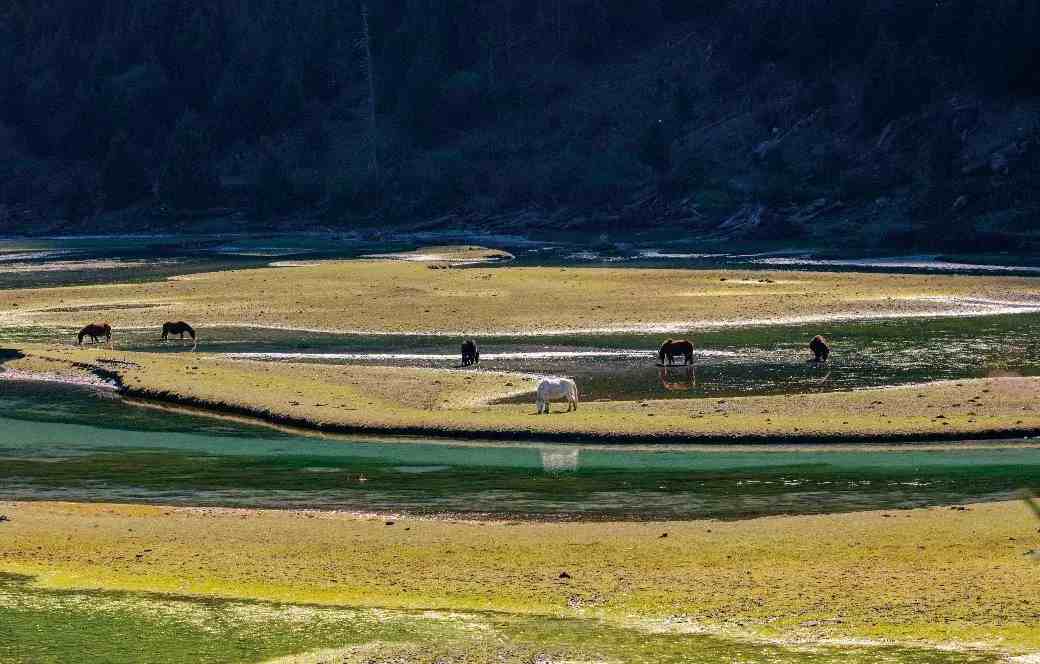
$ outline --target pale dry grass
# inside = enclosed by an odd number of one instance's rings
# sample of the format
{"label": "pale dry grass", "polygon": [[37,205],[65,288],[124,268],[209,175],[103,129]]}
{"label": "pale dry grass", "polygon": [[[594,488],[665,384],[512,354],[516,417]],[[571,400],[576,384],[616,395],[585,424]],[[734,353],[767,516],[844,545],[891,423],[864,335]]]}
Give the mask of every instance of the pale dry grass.
{"label": "pale dry grass", "polygon": [[187,320],[196,326],[233,325],[315,330],[434,333],[526,333],[550,330],[653,330],[688,329],[706,325],[930,315],[1001,310],[1000,302],[1040,302],[1040,281],[1024,278],[945,275],[904,275],[655,269],[498,267],[432,270],[425,265],[407,261],[351,260],[180,276],[157,282],[0,291],[0,324],[77,328],[93,319],[108,319],[118,328],[159,326],[164,320]]}

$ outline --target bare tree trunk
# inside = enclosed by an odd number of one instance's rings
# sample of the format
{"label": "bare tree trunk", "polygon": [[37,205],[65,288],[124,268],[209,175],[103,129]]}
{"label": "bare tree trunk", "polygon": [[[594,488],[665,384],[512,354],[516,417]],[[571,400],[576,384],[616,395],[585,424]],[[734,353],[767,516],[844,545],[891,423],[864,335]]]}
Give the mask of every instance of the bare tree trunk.
{"label": "bare tree trunk", "polygon": [[362,2],[361,7],[361,14],[363,35],[362,36],[362,44],[364,51],[364,64],[368,87],[368,108],[370,159],[369,167],[370,171],[378,175],[380,168],[378,150],[378,137],[376,111],[376,97],[374,64],[371,46],[371,37],[369,25],[369,15],[367,3]]}

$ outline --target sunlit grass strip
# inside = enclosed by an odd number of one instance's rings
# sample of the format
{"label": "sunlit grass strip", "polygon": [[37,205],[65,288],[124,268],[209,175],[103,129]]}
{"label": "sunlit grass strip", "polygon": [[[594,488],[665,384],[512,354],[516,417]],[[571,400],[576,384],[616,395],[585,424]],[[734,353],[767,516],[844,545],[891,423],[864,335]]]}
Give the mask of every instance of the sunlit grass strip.
{"label": "sunlit grass strip", "polygon": [[713,633],[787,639],[866,639],[954,644],[979,643],[1014,654],[1040,651],[1034,601],[1040,590],[1035,563],[1023,555],[1036,531],[1036,521],[1015,501],[950,509],[891,510],[837,515],[777,517],[732,522],[568,523],[443,521],[403,517],[388,526],[383,519],[322,512],[53,503],[7,503],[3,509],[11,518],[0,541],[0,570],[32,576],[39,588],[123,590],[212,597],[406,610],[497,611],[531,615],[596,618],[620,626],[634,626],[657,632],[703,630]]}
{"label": "sunlit grass strip", "polygon": [[199,327],[224,325],[324,331],[432,334],[491,333],[534,334],[554,330],[624,330],[668,334],[719,325],[732,326],[909,317],[973,315],[1027,311],[1029,306],[1040,307],[1040,280],[1018,277],[965,277],[954,275],[888,275],[884,274],[617,268],[486,267],[430,270],[428,264],[383,260],[349,260],[294,264],[286,267],[204,273],[145,283],[115,283],[98,286],[0,290],[0,322],[10,325],[41,325],[77,328],[94,318],[110,320],[116,329],[162,325],[163,320],[185,320]]}
{"label": "sunlit grass strip", "polygon": [[1030,490],[1025,490],[1024,492],[1023,499],[1035,515],[1040,519],[1040,500],[1038,500],[1034,492]]}

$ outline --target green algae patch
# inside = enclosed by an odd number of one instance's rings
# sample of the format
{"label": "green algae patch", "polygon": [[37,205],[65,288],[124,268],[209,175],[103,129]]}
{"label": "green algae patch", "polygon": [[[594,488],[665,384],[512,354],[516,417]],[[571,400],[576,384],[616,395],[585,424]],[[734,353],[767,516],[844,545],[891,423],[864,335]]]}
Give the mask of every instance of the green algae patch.
{"label": "green algae patch", "polygon": [[200,597],[412,611],[503,612],[520,615],[602,620],[610,625],[658,633],[704,632],[724,636],[819,643],[834,639],[867,639],[946,644],[976,643],[1014,653],[1040,649],[1040,620],[1033,601],[1040,591],[1037,564],[1027,553],[1038,546],[1035,518],[1020,500],[967,507],[757,519],[737,522],[568,523],[447,521],[316,512],[54,503],[6,503],[2,510],[11,517],[0,543],[0,570],[34,577],[33,589],[156,592]]}
{"label": "green algae patch", "polygon": [[269,664],[371,664],[375,662],[444,663],[488,663],[549,661],[588,664],[608,662],[654,663],[715,662],[723,658],[749,663],[910,662],[982,664],[999,661],[996,653],[981,651],[945,652],[887,646],[848,646],[794,645],[757,640],[739,641],[704,634],[645,630],[601,621],[503,614],[442,611],[403,612],[391,610],[209,599],[151,593],[55,591],[30,588],[27,577],[0,577],[0,616],[6,631],[0,643],[0,659],[11,664],[65,662],[72,652],[82,664],[117,664],[156,661],[172,664],[210,664],[260,661]]}

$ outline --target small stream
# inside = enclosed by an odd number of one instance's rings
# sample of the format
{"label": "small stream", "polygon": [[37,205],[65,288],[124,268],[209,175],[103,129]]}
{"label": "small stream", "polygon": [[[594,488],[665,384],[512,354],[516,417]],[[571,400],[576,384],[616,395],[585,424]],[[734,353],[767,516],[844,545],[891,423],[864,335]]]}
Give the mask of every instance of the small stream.
{"label": "small stream", "polygon": [[765,515],[907,508],[1009,498],[1021,487],[1040,485],[1040,441],[973,444],[830,447],[648,447],[430,442],[422,440],[370,440],[302,435],[212,417],[131,406],[109,392],[29,382],[0,382],[0,499],[39,499],[265,507],[341,509],[395,513],[560,519],[734,519]]}

